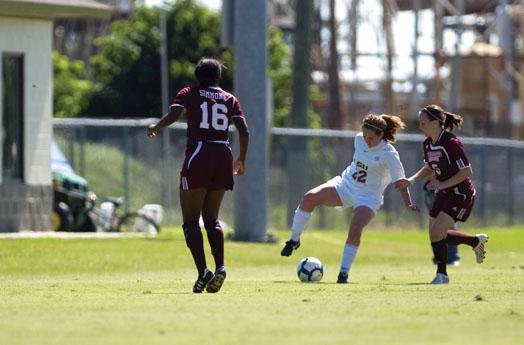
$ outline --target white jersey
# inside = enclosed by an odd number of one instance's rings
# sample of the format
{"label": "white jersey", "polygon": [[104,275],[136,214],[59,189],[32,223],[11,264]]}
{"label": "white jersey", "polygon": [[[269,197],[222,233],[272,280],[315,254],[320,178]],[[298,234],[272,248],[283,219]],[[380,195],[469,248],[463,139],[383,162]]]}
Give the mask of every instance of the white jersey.
{"label": "white jersey", "polygon": [[341,175],[342,180],[341,183],[355,194],[376,200],[382,203],[384,190],[392,181],[396,182],[398,180],[405,177],[404,169],[397,152],[393,145],[383,140],[376,146],[372,148],[368,147],[363,137],[363,133],[358,133],[354,139],[355,149],[352,163],[344,171]]}

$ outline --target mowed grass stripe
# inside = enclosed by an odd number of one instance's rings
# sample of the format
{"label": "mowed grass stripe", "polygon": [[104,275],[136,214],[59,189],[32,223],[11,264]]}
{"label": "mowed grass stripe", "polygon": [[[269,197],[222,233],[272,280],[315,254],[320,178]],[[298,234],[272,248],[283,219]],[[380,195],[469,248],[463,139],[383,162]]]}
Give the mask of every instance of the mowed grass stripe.
{"label": "mowed grass stripe", "polygon": [[[520,344],[524,336],[524,229],[488,229],[490,236],[487,261],[478,266],[469,247],[461,248],[462,266],[449,268],[451,284],[447,286],[431,286],[426,283],[435,275],[425,232],[366,232],[350,278],[352,283],[344,287],[335,283],[345,233],[310,231],[304,235],[302,247],[289,258],[279,257],[280,244],[225,243],[228,277],[221,293],[195,295],[190,292],[195,278],[190,256],[179,231],[170,231],[156,239],[65,240],[55,239],[0,239],[0,320],[0,344],[193,344],[201,342],[219,344],[462,344]],[[318,284],[299,283],[295,273],[296,264],[303,256],[316,256],[326,264],[325,278]],[[278,231],[277,236],[284,240],[288,233]]]}

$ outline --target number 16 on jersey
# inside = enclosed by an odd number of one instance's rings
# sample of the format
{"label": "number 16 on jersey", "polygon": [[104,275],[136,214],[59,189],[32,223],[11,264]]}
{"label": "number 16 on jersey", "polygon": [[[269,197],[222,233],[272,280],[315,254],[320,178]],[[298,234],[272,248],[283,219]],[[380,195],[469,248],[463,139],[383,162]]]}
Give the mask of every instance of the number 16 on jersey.
{"label": "number 16 on jersey", "polygon": [[[210,108],[208,102],[201,102],[200,108],[202,111],[202,120],[200,123],[200,128],[205,129],[210,129],[210,125],[213,129],[222,131],[227,130],[229,125],[227,115],[227,109],[226,105],[218,103],[214,103]],[[209,117],[209,113],[211,113],[211,124]],[[211,108],[211,111],[208,109]]]}

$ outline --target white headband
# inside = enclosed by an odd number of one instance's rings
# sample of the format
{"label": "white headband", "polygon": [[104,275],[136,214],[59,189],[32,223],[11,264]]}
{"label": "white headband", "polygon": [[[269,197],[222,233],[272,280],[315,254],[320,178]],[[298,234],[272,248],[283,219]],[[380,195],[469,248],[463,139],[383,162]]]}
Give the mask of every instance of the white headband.
{"label": "white headband", "polygon": [[365,122],[364,121],[364,126],[368,126],[376,129],[383,132],[385,130],[381,128],[372,124]]}

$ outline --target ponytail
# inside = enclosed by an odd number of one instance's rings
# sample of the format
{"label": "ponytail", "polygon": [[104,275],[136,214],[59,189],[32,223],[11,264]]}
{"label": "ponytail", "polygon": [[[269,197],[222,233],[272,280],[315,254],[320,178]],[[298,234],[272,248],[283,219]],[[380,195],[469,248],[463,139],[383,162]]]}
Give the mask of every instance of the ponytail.
{"label": "ponytail", "polygon": [[377,136],[378,135],[383,132],[383,139],[391,144],[396,142],[395,136],[397,129],[401,129],[406,127],[406,126],[399,116],[392,115],[388,115],[384,114],[380,115],[368,114],[363,121],[363,128],[365,127],[376,131]]}
{"label": "ponytail", "polygon": [[444,112],[445,118],[445,120],[443,125],[444,129],[449,129],[450,133],[451,132],[455,129],[453,128],[458,128],[463,123],[463,119],[460,115],[448,112]]}
{"label": "ponytail", "polygon": [[436,105],[429,105],[424,107],[421,111],[427,113],[429,121],[435,121],[435,120],[439,121],[440,126],[447,130],[451,132],[456,128],[457,128],[463,123],[463,119],[460,115],[445,111],[440,107]]}
{"label": "ponytail", "polygon": [[406,126],[399,116],[391,115],[381,115],[381,117],[385,120],[387,124],[387,127],[384,131],[384,140],[385,140],[390,143],[395,143],[396,141],[395,135],[397,130],[397,129],[401,129],[406,128]]}

